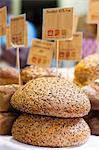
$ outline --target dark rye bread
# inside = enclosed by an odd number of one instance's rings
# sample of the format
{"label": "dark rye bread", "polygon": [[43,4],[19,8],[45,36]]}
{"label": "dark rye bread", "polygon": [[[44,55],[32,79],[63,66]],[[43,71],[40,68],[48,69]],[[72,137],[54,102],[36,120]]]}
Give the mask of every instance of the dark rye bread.
{"label": "dark rye bread", "polygon": [[88,113],[90,109],[90,102],[87,96],[74,84],[62,78],[50,77],[43,77],[33,80],[32,80],[25,85],[18,89],[14,94],[11,99],[11,105],[18,110],[29,113],[33,114],[37,114],[51,116],[62,117],[66,118],[71,117],[81,117],[87,114],[89,114]]}
{"label": "dark rye bread", "polygon": [[10,100],[15,91],[19,88],[19,85],[12,84],[14,85],[4,85],[0,86],[0,112],[5,112],[9,111],[11,107],[10,104]]}
{"label": "dark rye bread", "polygon": [[33,115],[23,114],[16,120],[12,128],[12,134],[13,138],[21,142],[37,146],[56,147],[62,147],[73,146],[77,146],[86,142],[90,134],[90,130],[86,122],[82,118],[72,119],[66,119],[50,117],[45,116]]}

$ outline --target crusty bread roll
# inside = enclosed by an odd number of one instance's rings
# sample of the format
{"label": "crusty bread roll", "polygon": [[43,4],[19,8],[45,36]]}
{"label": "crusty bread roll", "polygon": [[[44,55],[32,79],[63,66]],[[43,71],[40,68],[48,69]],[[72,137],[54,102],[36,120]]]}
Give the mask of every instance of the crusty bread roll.
{"label": "crusty bread roll", "polygon": [[19,85],[18,85],[12,84],[14,85],[4,85],[0,86],[0,112],[6,112],[10,110],[10,101],[11,97],[14,93],[19,87]]}
{"label": "crusty bread roll", "polygon": [[92,105],[92,109],[95,110],[99,110],[99,80],[96,80],[90,84],[89,85],[82,88],[82,89],[88,96],[90,100]]}
{"label": "crusty bread roll", "polygon": [[99,54],[97,53],[98,54],[90,55],[86,57],[77,64],[75,68],[74,78],[74,82],[78,85],[80,86],[84,86],[90,84],[90,82],[92,82],[94,80],[99,78]]}
{"label": "crusty bread roll", "polygon": [[10,67],[0,67],[0,85],[14,84],[17,84],[18,82],[18,73],[17,72],[14,68]]}
{"label": "crusty bread roll", "polygon": [[11,105],[18,110],[29,113],[33,114],[37,114],[50,116],[65,117],[63,118],[72,117],[81,117],[87,114],[89,114],[88,113],[90,109],[90,102],[88,98],[85,94],[85,93],[81,91],[79,87],[78,87],[74,84],[62,78],[50,77],[41,77],[43,78],[38,78],[34,80],[29,81],[28,83],[18,89],[14,94],[11,99]]}
{"label": "crusty bread roll", "polygon": [[38,146],[42,146],[57,147],[76,146],[82,144],[86,142],[90,134],[90,130],[87,124],[82,118],[72,119],[65,119],[43,116],[33,115],[23,114],[25,115],[21,115],[15,122],[12,128],[12,135],[14,138],[15,139],[21,142]]}
{"label": "crusty bread roll", "polygon": [[11,134],[11,129],[13,124],[15,120],[18,116],[16,113],[12,113],[8,112],[10,113],[0,113],[0,135],[4,135]]}
{"label": "crusty bread roll", "polygon": [[[30,65],[32,66],[28,66],[21,70],[21,77],[24,84],[28,82],[30,80],[35,79],[39,77],[45,77],[43,76],[47,77],[52,76],[56,76],[56,74],[54,70],[50,68],[45,68],[47,69],[43,68],[42,68],[36,65]],[[61,76],[60,73],[59,76]]]}
{"label": "crusty bread roll", "polygon": [[86,116],[85,115],[85,119],[89,126],[91,130],[91,134],[95,135],[99,135],[99,111],[93,110]]}

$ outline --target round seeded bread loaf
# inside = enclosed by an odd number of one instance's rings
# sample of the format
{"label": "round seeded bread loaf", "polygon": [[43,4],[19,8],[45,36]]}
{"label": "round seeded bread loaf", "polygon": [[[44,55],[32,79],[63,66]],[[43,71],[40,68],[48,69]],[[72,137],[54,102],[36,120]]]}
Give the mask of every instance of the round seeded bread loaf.
{"label": "round seeded bread loaf", "polygon": [[17,84],[14,84],[10,85],[0,85],[0,112],[8,112],[10,109],[10,100],[15,91],[19,88],[19,85]]}
{"label": "round seeded bread loaf", "polygon": [[76,66],[75,69],[74,77],[74,81],[77,85],[81,86],[81,87],[89,84],[96,79],[98,79],[99,77],[99,53],[97,53],[93,55],[90,55],[81,60]]}
{"label": "round seeded bread loaf", "polygon": [[97,80],[96,80],[90,84],[82,88],[82,89],[88,96],[91,102],[92,109],[94,110],[98,110],[99,112],[99,79]]}
{"label": "round seeded bread loaf", "polygon": [[[22,69],[21,72],[21,76],[23,83],[24,84],[28,82],[30,80],[35,79],[41,77],[56,76],[56,71],[51,68],[45,68],[47,69],[43,68],[42,68],[36,65],[30,65],[32,66],[28,66]],[[61,76],[61,74],[58,75]]]}
{"label": "round seeded bread loaf", "polygon": [[82,144],[86,142],[90,134],[90,130],[86,122],[82,118],[72,119],[66,119],[50,117],[45,116],[33,115],[23,114],[25,115],[21,115],[15,122],[12,128],[12,135],[14,138],[15,139],[21,142],[38,146],[42,146],[57,147],[76,146]]}
{"label": "round seeded bread loaf", "polygon": [[4,85],[13,84],[18,84],[18,73],[15,68],[11,67],[7,67],[9,66],[5,67],[0,67],[0,85]]}
{"label": "round seeded bread loaf", "polygon": [[11,105],[18,110],[29,113],[33,114],[37,114],[50,116],[63,117],[67,118],[68,117],[81,117],[87,114],[89,114],[88,113],[90,109],[90,102],[88,98],[85,94],[85,93],[80,90],[76,85],[62,78],[50,77],[44,77],[33,80],[29,81],[29,82],[17,90],[14,94],[11,99]]}

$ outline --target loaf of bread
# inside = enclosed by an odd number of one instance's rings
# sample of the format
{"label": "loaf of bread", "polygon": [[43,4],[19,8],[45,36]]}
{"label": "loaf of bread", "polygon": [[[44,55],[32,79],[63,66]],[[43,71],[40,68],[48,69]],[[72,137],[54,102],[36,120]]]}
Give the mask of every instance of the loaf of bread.
{"label": "loaf of bread", "polygon": [[93,110],[86,116],[85,115],[85,119],[89,126],[91,130],[91,134],[95,135],[99,135],[99,111]]}
{"label": "loaf of bread", "polygon": [[75,146],[82,144],[86,142],[90,134],[90,130],[87,124],[82,118],[72,119],[66,119],[58,118],[43,116],[33,115],[23,114],[16,120],[12,128],[12,135],[14,138],[15,139],[21,142],[38,146],[56,147],[60,147]]}
{"label": "loaf of bread", "polygon": [[[32,66],[27,66],[26,68],[22,69],[21,73],[21,77],[24,84],[28,82],[30,80],[35,79],[39,77],[45,77],[43,76],[47,77],[52,76],[56,76],[56,73],[53,69],[49,68],[44,69],[46,68],[41,68],[41,67],[34,65],[30,65]],[[59,76],[61,76],[60,73]]]}
{"label": "loaf of bread", "polygon": [[0,86],[0,112],[6,112],[10,110],[10,100],[15,91],[19,88],[19,85],[12,84],[14,85],[4,85]]}
{"label": "loaf of bread", "polygon": [[11,129],[13,124],[15,120],[18,116],[16,113],[0,113],[0,135],[6,135],[11,134]]}
{"label": "loaf of bread", "polygon": [[15,69],[11,67],[0,67],[0,85],[14,84],[17,84],[18,82],[18,74],[16,70],[17,69]]}
{"label": "loaf of bread", "polygon": [[97,53],[98,54],[90,55],[87,57],[86,57],[77,64],[75,68],[74,78],[74,82],[78,85],[80,86],[84,86],[89,84],[94,80],[99,78],[99,54]]}
{"label": "loaf of bread", "polygon": [[92,105],[92,109],[95,110],[99,110],[99,80],[96,80],[90,84],[89,85],[82,88],[82,89],[88,96],[90,100]]}
{"label": "loaf of bread", "polygon": [[87,114],[90,110],[90,102],[88,98],[85,94],[85,93],[80,90],[80,88],[73,83],[62,78],[50,77],[41,77],[43,78],[38,78],[34,80],[29,81],[28,83],[18,89],[14,94],[11,99],[11,105],[18,110],[29,113],[33,114],[37,114],[51,116],[62,117],[66,118],[71,117],[81,117]]}

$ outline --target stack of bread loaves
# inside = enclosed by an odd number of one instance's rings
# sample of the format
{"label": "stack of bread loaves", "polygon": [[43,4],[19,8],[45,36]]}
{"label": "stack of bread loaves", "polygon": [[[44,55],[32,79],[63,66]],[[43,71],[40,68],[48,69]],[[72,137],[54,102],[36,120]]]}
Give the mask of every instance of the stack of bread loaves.
{"label": "stack of bread loaves", "polygon": [[18,115],[14,112],[12,112],[12,109],[10,105],[10,101],[11,97],[18,88],[19,86],[15,84],[18,83],[18,74],[15,69],[11,68],[13,67],[8,67],[6,68],[0,68],[0,134],[4,135],[5,134],[10,134],[11,132],[12,125],[15,120],[17,116]]}
{"label": "stack of bread loaves", "polygon": [[23,113],[14,123],[12,129],[12,134],[13,138],[21,142],[38,146],[60,147],[72,146],[76,146],[82,144],[86,142],[90,134],[90,130],[87,124],[82,117],[86,115],[87,115],[90,110],[90,102],[88,98],[75,84],[60,77],[61,78],[51,77],[41,77],[43,78],[38,78],[34,80],[29,81],[29,82],[22,86],[16,91],[12,97],[10,102],[13,107],[14,108],[23,112]]}

